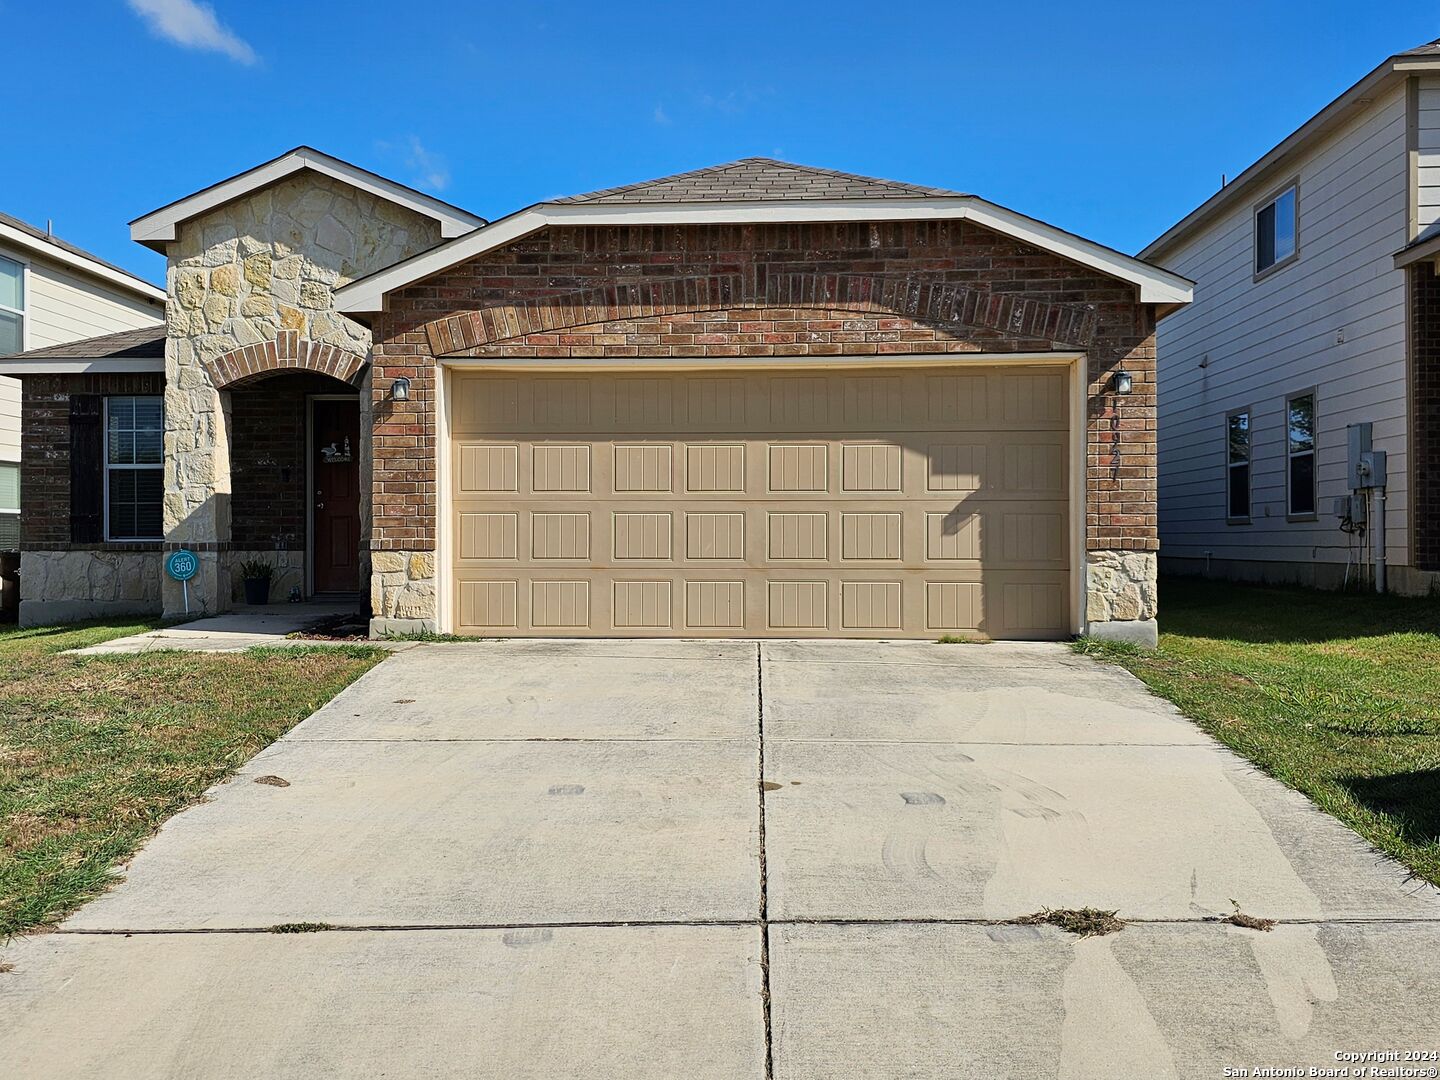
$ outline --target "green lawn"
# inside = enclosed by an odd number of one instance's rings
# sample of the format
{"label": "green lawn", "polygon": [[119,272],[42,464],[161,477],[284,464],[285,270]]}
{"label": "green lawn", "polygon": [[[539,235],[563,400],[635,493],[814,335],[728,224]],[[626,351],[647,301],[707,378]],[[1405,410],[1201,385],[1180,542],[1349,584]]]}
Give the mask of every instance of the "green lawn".
{"label": "green lawn", "polygon": [[78,657],[57,655],[61,651],[152,628],[139,621],[80,627],[0,631],[0,938],[55,922],[108,885],[112,867],[130,856],[160,824],[383,658],[381,650],[359,645],[278,647],[233,654],[158,652],[136,655]]}
{"label": "green lawn", "polygon": [[1188,580],[1162,581],[1159,649],[1149,655],[1128,647],[1081,640],[1076,649],[1120,663],[1195,720],[1203,728],[1267,772],[1295,788],[1425,879],[1440,885],[1440,601],[1234,585]]}

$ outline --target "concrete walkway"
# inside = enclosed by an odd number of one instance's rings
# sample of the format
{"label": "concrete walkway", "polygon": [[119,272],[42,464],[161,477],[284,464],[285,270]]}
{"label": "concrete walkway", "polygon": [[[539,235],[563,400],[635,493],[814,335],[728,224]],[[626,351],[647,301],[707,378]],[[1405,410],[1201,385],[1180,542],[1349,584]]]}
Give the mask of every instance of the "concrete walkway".
{"label": "concrete walkway", "polygon": [[[316,644],[316,641],[298,641],[287,636],[329,616],[347,614],[356,610],[353,603],[308,602],[300,604],[275,604],[242,608],[143,633],[114,639],[93,646],[69,651],[79,655],[138,653],[154,650],[173,650],[214,652],[235,652],[258,646]],[[385,648],[387,643],[373,642]]]}
{"label": "concrete walkway", "polygon": [[[946,646],[857,642],[512,642],[418,646],[380,665],[164,829],[130,865],[127,881],[50,934],[12,942],[0,955],[15,970],[0,976],[0,1060],[14,1077],[340,1077],[344,1076],[685,1078],[1221,1077],[1226,1066],[1335,1066],[1335,1052],[1433,1048],[1440,987],[1440,899],[1296,794],[1255,773],[1122,673],[1048,644]],[[1081,940],[1054,928],[1007,922],[1045,907],[1114,907],[1132,923],[1115,935]],[[1269,934],[1221,923],[1232,905],[1281,922]],[[292,923],[326,923],[340,932],[265,933]]]}

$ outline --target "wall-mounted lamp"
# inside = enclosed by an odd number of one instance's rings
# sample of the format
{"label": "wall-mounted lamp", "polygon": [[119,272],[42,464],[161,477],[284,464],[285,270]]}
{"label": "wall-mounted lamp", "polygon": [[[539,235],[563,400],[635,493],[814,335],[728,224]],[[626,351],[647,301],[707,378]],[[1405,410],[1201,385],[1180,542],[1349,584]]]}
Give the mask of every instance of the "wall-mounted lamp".
{"label": "wall-mounted lamp", "polygon": [[1129,395],[1133,389],[1133,376],[1130,372],[1123,370],[1118,370],[1113,373],[1112,381],[1114,390],[1117,394],[1124,395]]}
{"label": "wall-mounted lamp", "polygon": [[393,380],[391,387],[391,396],[394,401],[408,401],[410,396],[410,387],[411,385],[409,377],[400,377]]}

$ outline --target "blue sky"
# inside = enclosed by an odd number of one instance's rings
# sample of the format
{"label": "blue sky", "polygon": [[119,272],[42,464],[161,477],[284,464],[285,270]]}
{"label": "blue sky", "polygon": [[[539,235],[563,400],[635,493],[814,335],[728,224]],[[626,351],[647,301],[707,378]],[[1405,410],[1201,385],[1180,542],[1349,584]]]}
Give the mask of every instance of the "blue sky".
{"label": "blue sky", "polygon": [[163,277],[162,259],[128,240],[128,220],[304,142],[493,218],[538,200],[750,156],[765,156],[972,192],[1129,252],[1137,250],[1390,54],[1440,36],[1440,9],[1432,3],[1222,2],[1198,6],[1127,3],[751,3],[665,3],[234,0],[0,0],[9,85],[22,106],[0,148],[0,209],[40,225],[53,218],[57,234],[154,281]]}

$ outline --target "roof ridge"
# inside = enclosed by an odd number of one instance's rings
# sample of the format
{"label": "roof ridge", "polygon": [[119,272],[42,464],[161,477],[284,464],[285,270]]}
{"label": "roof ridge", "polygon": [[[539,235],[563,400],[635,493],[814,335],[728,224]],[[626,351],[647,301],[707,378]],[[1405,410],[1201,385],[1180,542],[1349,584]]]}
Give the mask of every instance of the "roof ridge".
{"label": "roof ridge", "polygon": [[[606,201],[638,201],[642,193],[692,182],[696,187],[690,191],[677,191],[675,201],[722,201],[747,195],[754,198],[881,197],[958,197],[963,193],[943,188],[910,184],[906,182],[760,156],[751,156],[654,178],[549,200],[554,203],[585,204]],[[704,182],[738,172],[736,187],[750,187],[745,193],[706,186]],[[814,182],[827,180],[850,186],[852,190],[834,190],[837,185],[829,185],[830,190],[819,190],[825,186]],[[742,179],[746,169],[753,170],[749,186]]]}

